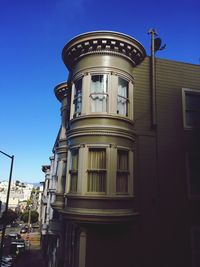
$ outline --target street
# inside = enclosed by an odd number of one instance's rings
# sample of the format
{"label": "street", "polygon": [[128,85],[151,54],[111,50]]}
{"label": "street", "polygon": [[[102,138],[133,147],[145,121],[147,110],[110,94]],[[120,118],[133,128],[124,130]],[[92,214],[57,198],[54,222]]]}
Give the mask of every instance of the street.
{"label": "street", "polygon": [[14,266],[17,267],[36,267],[34,266],[41,267],[45,267],[45,264],[43,259],[42,254],[40,247],[40,234],[37,230],[37,232],[34,232],[22,234],[21,233],[22,239],[24,239],[27,245],[27,250],[21,255],[19,257],[16,262]]}
{"label": "street", "polygon": [[[38,267],[45,267],[45,263],[42,256],[42,252],[40,246],[40,233],[38,230],[34,230],[33,232],[21,234],[21,238],[25,241],[26,247],[26,251],[19,255],[17,257],[13,266],[14,267],[33,267],[31,266]],[[19,227],[15,228],[11,227],[13,228],[7,228],[6,231],[6,235],[8,235],[12,233],[19,233],[20,229]]]}

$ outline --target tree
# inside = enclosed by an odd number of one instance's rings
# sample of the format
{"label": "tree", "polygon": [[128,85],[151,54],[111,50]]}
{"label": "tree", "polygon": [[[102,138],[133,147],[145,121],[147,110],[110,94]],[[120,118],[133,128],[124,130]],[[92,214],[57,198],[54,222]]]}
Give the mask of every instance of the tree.
{"label": "tree", "polygon": [[8,209],[7,214],[4,212],[0,221],[1,223],[5,223],[6,225],[10,224],[18,218],[18,214],[14,211],[10,209]]}
{"label": "tree", "polygon": [[[30,222],[33,223],[37,222],[38,221],[39,213],[35,210],[31,210],[30,213],[31,218]],[[21,218],[26,224],[28,221],[29,215],[29,211],[26,211],[22,214]]]}

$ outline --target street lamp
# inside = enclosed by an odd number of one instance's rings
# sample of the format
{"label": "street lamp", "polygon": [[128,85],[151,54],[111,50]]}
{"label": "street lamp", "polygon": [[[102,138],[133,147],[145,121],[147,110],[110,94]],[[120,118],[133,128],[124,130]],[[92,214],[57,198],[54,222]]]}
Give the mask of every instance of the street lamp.
{"label": "street lamp", "polygon": [[[8,206],[9,201],[10,189],[11,184],[12,174],[14,159],[14,155],[11,156],[6,153],[2,151],[0,151],[0,153],[6,156],[11,159],[10,172],[9,177],[8,188],[6,201],[5,212],[4,210],[5,214],[5,218],[7,218]],[[6,220],[3,220],[3,225],[1,241],[0,252],[0,267],[2,264],[3,248],[4,241],[5,237],[6,225]]]}

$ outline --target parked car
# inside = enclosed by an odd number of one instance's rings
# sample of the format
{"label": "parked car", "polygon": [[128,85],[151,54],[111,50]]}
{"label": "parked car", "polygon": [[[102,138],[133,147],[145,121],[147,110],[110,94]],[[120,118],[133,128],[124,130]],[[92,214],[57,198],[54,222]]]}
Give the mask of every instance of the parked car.
{"label": "parked car", "polygon": [[15,240],[11,242],[10,249],[10,253],[13,255],[19,256],[20,255],[25,251],[25,241],[22,239],[18,239],[20,240]]}
{"label": "parked car", "polygon": [[8,236],[9,237],[13,239],[20,239],[21,237],[21,235],[17,233],[9,233]]}
{"label": "parked car", "polygon": [[6,255],[8,256],[3,256],[2,258],[1,267],[11,267],[13,263],[13,257],[10,255]]}
{"label": "parked car", "polygon": [[28,232],[28,228],[26,227],[22,227],[20,231],[20,233],[27,233]]}
{"label": "parked car", "polygon": [[19,224],[16,222],[12,222],[11,227],[18,227]]}

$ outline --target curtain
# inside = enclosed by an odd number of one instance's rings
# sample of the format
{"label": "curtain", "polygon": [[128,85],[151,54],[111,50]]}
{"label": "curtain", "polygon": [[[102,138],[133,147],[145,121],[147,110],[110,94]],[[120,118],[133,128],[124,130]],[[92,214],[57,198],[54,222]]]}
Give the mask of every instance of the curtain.
{"label": "curtain", "polygon": [[128,176],[129,172],[128,163],[128,151],[122,150],[118,150],[117,159],[117,175],[116,186],[116,190],[117,192],[121,192],[125,193],[128,192]]}
{"label": "curtain", "polygon": [[82,106],[82,79],[81,79],[75,82],[75,92],[74,99],[75,111],[75,115],[76,113],[81,114]]}
{"label": "curtain", "polygon": [[78,174],[78,150],[72,150],[71,153],[71,160],[70,177],[71,178],[70,185],[70,191],[75,192],[77,191]]}
{"label": "curtain", "polygon": [[127,116],[128,106],[128,82],[125,80],[119,77],[118,82],[118,88],[117,105],[117,113],[121,115]]}
{"label": "curtain", "polygon": [[107,75],[105,74],[103,75],[93,75],[91,78],[90,99],[91,97],[91,112],[106,112],[107,110]]}
{"label": "curtain", "polygon": [[93,149],[89,149],[88,171],[88,192],[105,192],[105,188],[106,170],[106,149],[101,149],[95,148],[97,149],[91,148]]}

